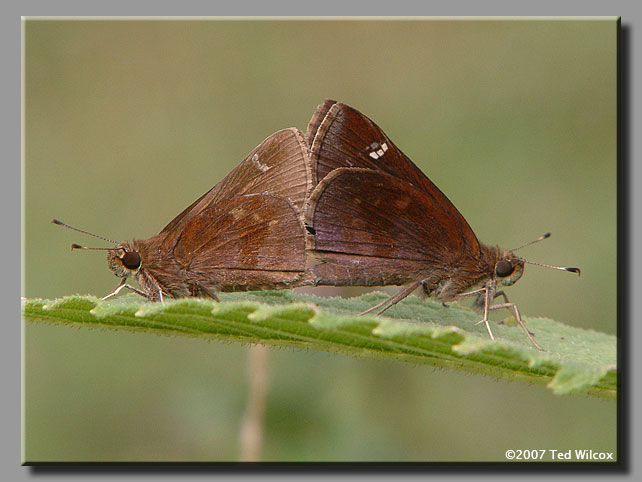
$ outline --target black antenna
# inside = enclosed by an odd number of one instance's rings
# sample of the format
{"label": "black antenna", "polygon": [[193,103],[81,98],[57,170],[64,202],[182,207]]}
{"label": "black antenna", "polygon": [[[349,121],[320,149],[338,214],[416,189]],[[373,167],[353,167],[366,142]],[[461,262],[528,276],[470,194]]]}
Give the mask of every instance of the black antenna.
{"label": "black antenna", "polygon": [[[574,267],[564,267],[556,266],[540,263],[529,261],[521,258],[525,263],[561,270],[572,272],[578,274],[578,276],[581,276],[581,269]],[[536,239],[510,251],[515,251],[530,245],[548,238],[552,235],[550,232],[544,234]]]}
{"label": "black antenna", "polygon": [[518,248],[511,249],[510,251],[515,251],[519,249],[523,248],[530,245],[543,240],[546,239],[551,236],[551,235],[550,231],[549,233],[546,233],[538,238],[523,245],[518,247]]}
{"label": "black antenna", "polygon": [[527,263],[531,264],[550,268],[567,271],[571,272],[576,273],[580,276],[581,276],[581,272],[580,268],[572,267],[562,267],[550,265],[547,264],[534,262],[523,259],[524,262]]}
{"label": "black antenna", "polygon": [[74,243],[74,244],[70,245],[72,250],[76,249],[95,250],[118,250],[122,248],[113,248],[93,247],[88,247],[80,245]]}
{"label": "black antenna", "polygon": [[[101,236],[79,229],[66,224],[56,219],[52,219],[52,223],[63,226],[70,229],[101,239],[110,242],[114,244],[118,244],[118,242],[112,240],[105,237]],[[110,249],[112,248],[85,248],[78,245],[72,245],[72,249]]]}

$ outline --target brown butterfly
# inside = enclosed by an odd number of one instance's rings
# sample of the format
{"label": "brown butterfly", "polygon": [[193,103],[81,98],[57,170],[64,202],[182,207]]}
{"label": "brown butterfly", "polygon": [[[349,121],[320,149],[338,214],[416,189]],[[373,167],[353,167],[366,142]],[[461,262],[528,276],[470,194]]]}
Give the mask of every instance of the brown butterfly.
{"label": "brown butterfly", "polygon": [[[312,187],[312,174],[303,134],[295,128],[282,130],[268,137],[219,183],[193,203],[175,218],[157,235],[149,239],[121,242],[114,248],[86,248],[74,244],[72,248],[107,249],[109,268],[123,281],[103,299],[116,295],[121,289],[126,288],[153,301],[161,300],[165,297],[204,296],[218,300],[216,292],[288,288],[304,283],[306,258],[304,232],[301,217],[303,204]],[[141,290],[126,283],[129,276],[138,280]],[[55,219],[56,224],[65,225]]]}
{"label": "brown butterfly", "polygon": [[[420,287],[426,295],[436,297],[444,302],[475,296],[474,307],[483,313],[483,320],[490,336],[494,340],[488,320],[489,311],[505,308],[512,310],[518,323],[535,346],[541,349],[527,329],[515,305],[497,285],[511,286],[522,276],[526,260],[496,246],[488,246],[480,242],[464,218],[447,198],[401,150],[397,148],[377,125],[357,110],[333,100],[326,100],[317,110],[308,127],[306,138],[309,145],[315,188],[305,206],[306,248],[313,262],[310,268],[313,281],[316,285],[355,286],[406,285],[397,294],[363,313],[379,309],[379,315]],[[542,265],[573,272],[580,273],[580,269]],[[493,300],[501,295],[505,303],[493,304]]]}

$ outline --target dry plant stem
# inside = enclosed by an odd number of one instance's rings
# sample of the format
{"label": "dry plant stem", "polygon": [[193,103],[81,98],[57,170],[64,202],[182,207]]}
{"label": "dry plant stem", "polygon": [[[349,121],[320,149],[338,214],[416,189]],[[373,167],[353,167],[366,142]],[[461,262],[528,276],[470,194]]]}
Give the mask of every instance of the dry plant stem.
{"label": "dry plant stem", "polygon": [[263,440],[264,417],[268,384],[268,358],[269,348],[263,345],[254,345],[249,348],[248,381],[248,401],[242,423],[240,437],[240,460],[246,462],[255,462],[260,460]]}

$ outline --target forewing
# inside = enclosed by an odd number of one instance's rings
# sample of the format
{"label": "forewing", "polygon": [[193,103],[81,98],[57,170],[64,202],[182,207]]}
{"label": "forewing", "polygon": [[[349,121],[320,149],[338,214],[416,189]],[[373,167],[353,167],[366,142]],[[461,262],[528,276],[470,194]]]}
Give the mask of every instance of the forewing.
{"label": "forewing", "polygon": [[435,210],[442,210],[448,218],[456,219],[461,228],[461,233],[468,245],[479,247],[479,243],[474,233],[464,218],[450,201],[428,178],[387,136],[374,122],[357,110],[345,104],[331,100],[327,100],[318,107],[307,128],[306,139],[310,147],[310,157],[315,183],[321,182],[329,173],[338,168],[345,167],[365,168],[387,173],[411,184],[428,195]]}
{"label": "forewing", "polygon": [[[410,280],[418,272],[440,269],[458,260],[467,253],[466,239],[462,232],[467,226],[462,226],[458,219],[443,209],[435,197],[398,178],[385,173],[363,168],[339,168],[331,172],[314,190],[304,214],[304,220],[309,232],[308,247],[321,262],[331,259],[334,264],[342,266],[343,274],[338,276],[355,277],[354,271],[358,270],[361,284],[364,277],[369,280],[380,277],[390,282],[381,284],[394,284],[389,280]],[[315,270],[318,277],[322,267]],[[323,253],[333,253],[325,257]]]}
{"label": "forewing", "polygon": [[304,236],[300,218],[295,208],[287,199],[267,194],[252,194],[226,199],[213,203],[187,222],[176,243],[174,250],[175,257],[189,276],[217,290],[226,291],[272,288],[294,283],[302,278],[305,267]]}
{"label": "forewing", "polygon": [[167,237],[166,245],[170,245],[190,220],[209,207],[223,200],[243,195],[264,193],[279,196],[290,201],[300,214],[305,199],[312,189],[311,167],[303,134],[294,128],[279,131],[271,135],[258,146],[234,169],[220,182],[181,213],[164,228],[160,234]]}

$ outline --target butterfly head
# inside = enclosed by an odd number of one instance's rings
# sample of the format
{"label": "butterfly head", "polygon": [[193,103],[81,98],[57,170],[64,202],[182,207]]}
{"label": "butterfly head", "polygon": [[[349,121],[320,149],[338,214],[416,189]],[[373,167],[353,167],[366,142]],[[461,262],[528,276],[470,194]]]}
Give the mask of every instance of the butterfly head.
{"label": "butterfly head", "polygon": [[142,258],[138,251],[129,243],[125,242],[120,244],[117,248],[109,250],[107,256],[108,266],[117,277],[125,277],[136,274],[139,270],[142,264]]}
{"label": "butterfly head", "polygon": [[500,284],[507,286],[512,285],[518,281],[523,274],[524,268],[524,260],[516,256],[510,251],[503,251],[495,264],[495,277]]}

